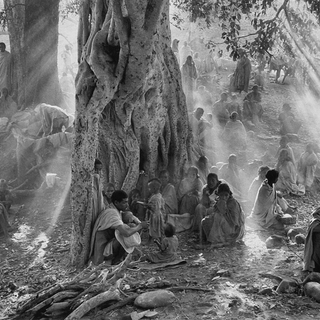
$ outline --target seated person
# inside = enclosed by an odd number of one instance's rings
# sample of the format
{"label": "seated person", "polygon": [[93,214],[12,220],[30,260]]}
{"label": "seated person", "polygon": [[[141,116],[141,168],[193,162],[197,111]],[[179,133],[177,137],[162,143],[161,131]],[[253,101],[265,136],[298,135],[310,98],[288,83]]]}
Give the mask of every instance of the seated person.
{"label": "seated person", "polygon": [[179,210],[179,214],[189,213],[192,217],[194,215],[196,206],[200,203],[200,193],[202,189],[203,185],[200,179],[198,172],[198,168],[192,165],[187,172],[187,176],[180,182],[177,193],[178,197]]}
{"label": "seated person", "polygon": [[205,156],[200,156],[197,162],[196,163],[196,167],[197,167],[199,171],[199,175],[202,183],[206,183],[206,179],[209,172],[209,166],[208,162],[209,162],[208,158]]}
{"label": "seated person", "polygon": [[280,122],[280,133],[281,135],[292,134],[297,134],[302,124],[302,122],[296,119],[295,116],[291,110],[292,109],[289,103],[284,103],[282,107],[282,112],[280,113],[278,118]]}
{"label": "seated person", "polygon": [[[141,194],[139,190],[137,189],[132,189],[129,195],[129,207],[131,211],[134,215],[136,217],[141,221],[145,221],[146,215],[146,209],[145,207],[141,198]],[[142,202],[143,203],[140,203],[138,202]]]}
{"label": "seated person", "polygon": [[253,227],[258,226],[256,227],[269,228],[279,230],[284,230],[284,224],[280,221],[283,213],[287,211],[289,207],[285,200],[279,196],[280,195],[276,192],[275,185],[279,176],[279,171],[272,169],[266,173],[266,179],[259,188],[258,192],[253,208],[249,217],[248,218],[248,223],[253,223]]}
{"label": "seated person", "polygon": [[222,183],[218,178],[217,174],[213,173],[209,173],[207,177],[207,183],[202,189],[202,195],[200,203],[197,206],[195,210],[195,215],[193,223],[193,231],[198,232],[199,232],[202,219],[209,214],[212,210],[212,208],[216,201],[217,196],[217,192],[218,186]]}
{"label": "seated person", "polygon": [[289,140],[287,136],[282,136],[280,139],[279,143],[279,147],[276,154],[276,158],[278,159],[280,152],[282,149],[286,149],[288,152],[294,165],[295,165],[295,158],[293,150],[288,143],[289,143]]}
{"label": "seated person", "polygon": [[231,154],[228,159],[228,163],[227,163],[223,165],[222,166],[219,171],[219,176],[223,179],[227,181],[230,185],[232,189],[237,196],[241,196],[240,179],[239,171],[240,171],[238,166],[237,163],[237,157],[235,154]]}
{"label": "seated person", "polygon": [[170,214],[178,214],[178,202],[175,187],[170,183],[169,182],[169,172],[166,170],[162,170],[160,173],[161,188],[160,189],[163,198],[165,202],[165,212],[164,214],[165,218]]}
{"label": "seated person", "polygon": [[213,103],[211,94],[210,93],[206,88],[205,86],[201,85],[200,85],[195,93],[195,104],[200,106],[204,108],[206,110],[211,107]]}
{"label": "seated person", "polygon": [[118,230],[121,236],[128,237],[141,230],[148,227],[148,222],[140,222],[136,227],[131,228],[123,223],[120,212],[128,209],[128,196],[123,190],[115,190],[111,197],[112,203],[110,207],[101,212],[96,221],[94,227],[91,238],[89,257],[96,266],[106,260],[114,264],[118,264],[125,255],[125,251],[119,242],[115,237],[115,231]]}
{"label": "seated person", "polygon": [[205,144],[204,137],[207,129],[211,129],[211,127],[210,123],[203,118],[204,111],[203,108],[197,108],[192,114],[189,118],[191,129],[192,127],[193,137],[193,142],[198,144],[203,145]]}
{"label": "seated person", "polygon": [[279,190],[283,193],[287,193],[297,195],[303,195],[305,192],[305,186],[296,183],[297,179],[297,173],[296,168],[289,153],[287,149],[281,149],[276,167],[276,170],[279,171],[279,178],[276,184],[276,189]]}
{"label": "seated person", "polygon": [[244,224],[245,218],[241,207],[237,200],[233,199],[232,193],[229,187],[226,183],[221,183],[219,186],[217,191],[218,197],[217,201],[213,207],[212,212],[201,221],[201,228],[204,240],[216,245],[230,245],[243,238],[244,234]]}
{"label": "seated person", "polygon": [[160,251],[156,253],[151,253],[147,255],[146,260],[153,263],[158,263],[169,262],[177,260],[179,258],[177,253],[179,242],[177,237],[175,234],[175,228],[172,224],[168,223],[166,223],[164,227],[164,236],[161,242],[158,240],[154,240],[154,241],[157,245]]}
{"label": "seated person", "polygon": [[267,166],[260,166],[258,170],[258,176],[254,179],[250,185],[248,192],[248,199],[250,208],[251,210],[253,206],[257,195],[257,193],[261,185],[264,181],[266,178],[266,173],[271,169]]}
{"label": "seated person", "polygon": [[231,96],[231,102],[228,103],[226,107],[230,115],[234,112],[237,112],[238,116],[238,119],[241,120],[242,118],[242,114],[241,107],[239,103],[238,101],[237,103],[237,95],[233,93]]}
{"label": "seated person", "polygon": [[239,148],[242,149],[246,148],[247,143],[246,140],[247,136],[246,131],[244,126],[240,120],[238,120],[238,113],[236,112],[232,112],[230,119],[225,126],[223,133],[222,131],[222,136],[225,140],[227,142],[233,147]]}
{"label": "seated person", "polygon": [[313,219],[309,226],[305,243],[304,254],[304,260],[303,258],[304,264],[303,271],[307,273],[312,272],[316,272],[320,273],[320,208],[318,208],[312,213]]}
{"label": "seated person", "polygon": [[256,85],[254,85],[251,92],[250,92],[246,95],[244,99],[243,110],[243,119],[248,120],[246,121],[251,121],[253,124],[258,125],[261,120],[262,115],[263,113],[263,109],[261,103],[261,95],[259,91],[259,87]]}
{"label": "seated person", "polygon": [[104,200],[105,208],[109,207],[112,203],[111,198],[112,194],[115,190],[115,187],[113,183],[107,183],[105,192],[104,190],[103,192],[103,196]]}
{"label": "seated person", "polygon": [[8,186],[6,180],[4,179],[0,179],[0,203],[4,206],[8,213],[12,204],[12,195],[10,191],[8,190]]}
{"label": "seated person", "polygon": [[228,122],[230,115],[227,109],[227,105],[228,105],[227,101],[228,97],[228,93],[224,92],[223,92],[219,101],[215,102],[214,106],[213,104],[212,114],[213,114],[220,125],[223,126]]}
{"label": "seated person", "polygon": [[312,143],[308,143],[306,147],[306,151],[302,153],[298,161],[297,167],[298,175],[298,180],[297,178],[298,183],[302,184],[305,186],[306,190],[310,190],[314,180],[315,172],[318,161],[318,158],[314,151],[314,148]]}

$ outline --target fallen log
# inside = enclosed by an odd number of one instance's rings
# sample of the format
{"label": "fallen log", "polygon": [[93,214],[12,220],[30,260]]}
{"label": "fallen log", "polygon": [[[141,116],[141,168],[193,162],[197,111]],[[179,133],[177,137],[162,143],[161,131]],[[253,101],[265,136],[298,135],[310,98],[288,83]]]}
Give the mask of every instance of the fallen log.
{"label": "fallen log", "polygon": [[139,294],[135,294],[133,295],[128,297],[108,307],[103,309],[104,313],[107,313],[113,310],[120,308],[129,304],[133,304],[134,301],[138,295]]}

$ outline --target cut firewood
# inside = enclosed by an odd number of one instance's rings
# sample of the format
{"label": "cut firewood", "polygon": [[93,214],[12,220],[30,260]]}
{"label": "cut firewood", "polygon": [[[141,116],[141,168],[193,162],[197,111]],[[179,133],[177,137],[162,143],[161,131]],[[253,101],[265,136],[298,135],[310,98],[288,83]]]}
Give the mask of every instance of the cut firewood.
{"label": "cut firewood", "polygon": [[115,300],[120,300],[120,291],[117,289],[111,289],[106,292],[101,293],[94,297],[88,300],[83,303],[68,316],[65,320],[78,320],[80,319],[87,313],[92,309],[100,305],[105,302]]}

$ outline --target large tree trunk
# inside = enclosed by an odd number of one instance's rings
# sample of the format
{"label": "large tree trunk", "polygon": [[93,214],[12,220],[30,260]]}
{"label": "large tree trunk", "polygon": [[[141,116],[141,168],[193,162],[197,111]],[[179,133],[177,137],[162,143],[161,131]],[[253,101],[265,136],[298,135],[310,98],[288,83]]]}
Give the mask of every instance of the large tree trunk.
{"label": "large tree trunk", "polygon": [[174,178],[180,178],[182,170],[188,162],[190,147],[190,135],[185,97],[182,91],[179,66],[170,46],[171,41],[169,25],[169,0],[128,0],[122,1],[82,0],[78,39],[79,49],[79,70],[76,81],[76,106],[75,137],[72,164],[72,203],[73,221],[72,244],[72,262],[80,266],[84,265],[88,257],[90,241],[91,207],[92,190],[91,181],[95,158],[99,157],[103,162],[105,180],[128,192],[136,186],[140,167],[148,171],[150,177],[156,175],[159,170],[168,168]]}
{"label": "large tree trunk", "polygon": [[44,102],[55,105],[59,105],[62,100],[62,93],[59,84],[57,62],[58,32],[59,14],[59,0],[42,1],[34,0],[5,0],[5,7],[8,17],[8,29],[10,37],[11,51],[14,63],[14,88],[19,108],[29,107],[39,103]]}

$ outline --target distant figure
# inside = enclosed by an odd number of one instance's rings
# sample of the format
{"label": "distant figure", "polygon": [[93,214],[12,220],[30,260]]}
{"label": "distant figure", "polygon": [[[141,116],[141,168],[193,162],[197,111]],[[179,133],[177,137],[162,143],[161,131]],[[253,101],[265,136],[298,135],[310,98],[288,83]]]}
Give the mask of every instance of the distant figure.
{"label": "distant figure", "polygon": [[285,193],[297,195],[303,195],[305,192],[305,187],[301,184],[297,184],[297,171],[295,166],[289,153],[287,149],[282,149],[279,154],[278,162],[277,163],[276,168],[279,172],[279,178],[276,184],[276,189],[281,191]]}
{"label": "distant figure", "polygon": [[7,51],[6,52],[6,47],[5,43],[1,42],[0,45],[0,90],[4,89],[2,88],[7,88],[9,93],[12,93],[12,77],[13,67],[12,58],[11,54]]}
{"label": "distant figure", "polygon": [[207,90],[205,86],[201,85],[200,85],[195,93],[195,105],[201,107],[205,110],[209,110],[211,111],[213,100],[212,102],[212,97],[211,93]]}
{"label": "distant figure", "polygon": [[237,112],[238,116],[238,120],[242,120],[242,115],[241,106],[240,104],[237,100],[237,95],[233,93],[231,96],[231,102],[228,103],[226,107],[230,115],[233,113],[231,112]]}
{"label": "distant figure", "polygon": [[218,197],[217,201],[213,207],[212,212],[202,220],[201,227],[203,232],[204,240],[205,240],[215,245],[224,246],[235,244],[236,241],[243,238],[245,229],[244,220],[245,222],[244,214],[240,205],[237,200],[233,198],[232,193],[229,187],[226,183],[221,183],[219,186],[217,191]]}
{"label": "distant figure", "polygon": [[66,44],[65,47],[65,49],[61,55],[61,56],[63,60],[63,72],[67,73],[66,74],[70,73],[74,79],[75,77],[75,75],[73,71],[72,54],[72,48],[70,45]]}
{"label": "distant figure", "polygon": [[179,47],[179,41],[178,39],[174,39],[172,42],[172,50],[174,53],[176,57],[179,64],[180,65]]}
{"label": "distant figure", "polygon": [[229,120],[230,115],[227,109],[227,105],[228,105],[227,101],[228,97],[228,93],[224,92],[222,94],[221,92],[220,100],[214,103],[212,110],[212,114],[216,117],[216,119],[221,126],[224,126]]}
{"label": "distant figure", "polygon": [[186,100],[187,104],[189,110],[193,108],[194,100],[193,96],[194,94],[195,88],[195,84],[197,77],[197,72],[196,67],[192,58],[193,57],[189,55],[186,60],[186,61],[183,65],[181,70],[182,76],[182,83],[184,92],[186,96]]}
{"label": "distant figure", "polygon": [[306,188],[306,190],[310,190],[311,187],[313,183],[314,179],[315,172],[318,161],[319,161],[317,156],[314,151],[314,148],[312,143],[308,143],[306,147],[306,151],[302,153],[298,161],[297,167],[298,173],[298,177],[297,182],[303,184]]}
{"label": "distant figure", "polygon": [[65,104],[64,107],[69,114],[74,114],[75,110],[75,85],[74,80],[71,75],[70,75],[65,72],[63,72],[62,76],[59,81],[60,81],[60,84]]}
{"label": "distant figure", "polygon": [[296,119],[295,116],[291,110],[292,110],[291,105],[290,107],[289,103],[284,103],[282,108],[282,112],[280,113],[278,118],[280,122],[280,133],[281,135],[292,134],[298,134],[300,128],[302,124],[302,122]]}
{"label": "distant figure", "polygon": [[219,172],[219,176],[225,180],[229,183],[233,191],[239,195],[241,194],[240,190],[241,190],[240,182],[239,169],[237,162],[237,157],[235,154],[231,154],[228,159],[228,163],[224,164],[220,169]]}
{"label": "distant figure", "polygon": [[287,150],[289,155],[291,159],[293,164],[296,166],[296,163],[294,154],[293,150],[289,145],[289,140],[287,136],[282,136],[280,139],[279,143],[279,147],[278,149],[275,157],[278,158],[279,158],[280,151],[283,149],[285,149]]}
{"label": "distant figure", "polygon": [[188,56],[192,56],[193,53],[191,47],[189,46],[187,41],[184,41],[184,43],[182,47],[180,49],[180,65],[182,66],[184,65],[186,61]]}
{"label": "distant figure", "polygon": [[201,75],[203,72],[203,63],[199,56],[199,53],[197,52],[195,52],[193,56],[193,59],[197,69],[198,74]]}
{"label": "distant figure", "polygon": [[230,80],[230,91],[233,92],[237,92],[241,93],[243,91],[248,92],[250,78],[251,70],[251,63],[243,49],[239,49],[239,58],[237,64],[236,69],[233,75]]}
{"label": "distant figure", "polygon": [[225,126],[223,133],[222,131],[222,136],[224,139],[229,145],[232,150],[235,150],[244,149],[247,147],[246,136],[247,136],[246,131],[244,126],[240,120],[238,120],[238,113],[236,112],[232,112],[230,119]]}
{"label": "distant figure", "polygon": [[245,96],[243,106],[243,119],[250,121],[252,121],[253,124],[257,125],[260,123],[263,112],[263,109],[261,103],[261,95],[259,91],[259,87],[256,85],[254,85],[251,92],[250,92]]}
{"label": "distant figure", "polygon": [[9,94],[9,92],[7,88],[3,88],[1,91],[0,104],[0,117],[5,117],[9,119],[10,120],[13,115],[18,111],[18,107],[16,103],[13,99]]}

